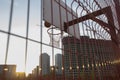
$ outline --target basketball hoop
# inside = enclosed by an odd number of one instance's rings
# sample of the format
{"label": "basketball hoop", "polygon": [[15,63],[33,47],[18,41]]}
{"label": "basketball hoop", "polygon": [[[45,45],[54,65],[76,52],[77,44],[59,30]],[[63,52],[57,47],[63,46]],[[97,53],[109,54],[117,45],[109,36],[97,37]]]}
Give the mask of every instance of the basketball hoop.
{"label": "basketball hoop", "polygon": [[59,47],[60,45],[60,41],[62,34],[60,33],[62,33],[59,29],[55,27],[52,27],[48,29],[47,32],[49,34],[50,40],[49,45],[55,47]]}

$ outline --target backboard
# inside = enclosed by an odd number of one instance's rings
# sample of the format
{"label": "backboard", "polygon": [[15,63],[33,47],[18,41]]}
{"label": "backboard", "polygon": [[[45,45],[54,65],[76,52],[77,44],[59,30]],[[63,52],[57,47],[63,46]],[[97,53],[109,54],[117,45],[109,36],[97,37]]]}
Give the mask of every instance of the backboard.
{"label": "backboard", "polygon": [[[53,25],[61,30],[64,30],[65,31],[64,27],[64,23],[70,21],[74,19],[76,19],[77,15],[77,13],[76,13],[69,7],[61,0],[43,0],[43,17],[44,21],[45,21]],[[80,38],[79,29],[78,24],[77,24],[70,26],[66,31],[66,32],[75,37],[78,39]]]}

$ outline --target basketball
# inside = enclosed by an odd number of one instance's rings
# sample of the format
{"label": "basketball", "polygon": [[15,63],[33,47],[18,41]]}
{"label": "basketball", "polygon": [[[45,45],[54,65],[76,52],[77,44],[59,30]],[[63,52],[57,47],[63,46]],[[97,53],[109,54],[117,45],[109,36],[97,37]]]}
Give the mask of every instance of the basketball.
{"label": "basketball", "polygon": [[45,23],[44,24],[46,28],[48,28],[52,25],[51,24],[45,21]]}

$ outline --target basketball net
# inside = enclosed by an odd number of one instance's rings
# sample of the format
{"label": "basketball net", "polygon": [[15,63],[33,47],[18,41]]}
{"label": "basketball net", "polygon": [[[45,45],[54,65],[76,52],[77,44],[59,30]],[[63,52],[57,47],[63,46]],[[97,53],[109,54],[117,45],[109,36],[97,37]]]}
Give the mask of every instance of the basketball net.
{"label": "basketball net", "polygon": [[[60,39],[62,38],[62,34],[61,34],[60,30],[56,29],[58,28],[53,27],[48,29],[48,34],[50,38],[50,40],[49,45],[55,47],[59,48],[60,46]],[[53,28],[54,32],[55,33],[49,32],[52,31]]]}
{"label": "basketball net", "polygon": [[55,47],[60,47],[60,41],[61,35],[60,34],[56,35],[53,35],[49,34],[50,40],[49,45]]}

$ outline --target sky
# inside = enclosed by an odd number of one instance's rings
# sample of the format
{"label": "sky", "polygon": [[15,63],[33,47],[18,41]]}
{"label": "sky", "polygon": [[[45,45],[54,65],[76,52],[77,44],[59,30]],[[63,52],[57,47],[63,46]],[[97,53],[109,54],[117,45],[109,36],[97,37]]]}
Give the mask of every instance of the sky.
{"label": "sky", "polygon": [[[26,35],[27,16],[27,0],[14,0],[13,16],[11,29],[11,33],[17,34],[25,37]],[[16,64],[17,66],[17,72],[20,71],[24,71],[25,65],[25,39],[22,39],[14,36],[10,36],[10,40],[9,49],[8,53],[7,64]],[[29,31],[29,35],[28,37],[35,40],[40,41],[40,8],[40,1],[42,0],[31,0],[30,7],[30,16]],[[29,73],[38,65],[39,65],[39,57],[41,53],[40,52],[40,44],[30,41],[28,41],[28,52],[27,59],[26,72]],[[7,31],[8,31],[8,27],[9,19],[10,8],[11,0],[0,0],[0,30]],[[1,44],[0,53],[0,64],[4,64],[5,59],[5,55],[7,39],[7,34],[3,33],[0,32],[0,46]],[[44,35],[43,36],[43,43],[49,44],[50,39],[47,33],[47,27],[46,29],[43,25],[43,29],[42,31]],[[51,57],[52,53],[52,48],[47,46],[43,45],[42,51],[43,53],[45,52],[49,54]],[[61,51],[56,49],[54,53],[61,53],[59,52]],[[51,58],[52,60],[52,57]],[[51,64],[52,66],[52,63]]]}

